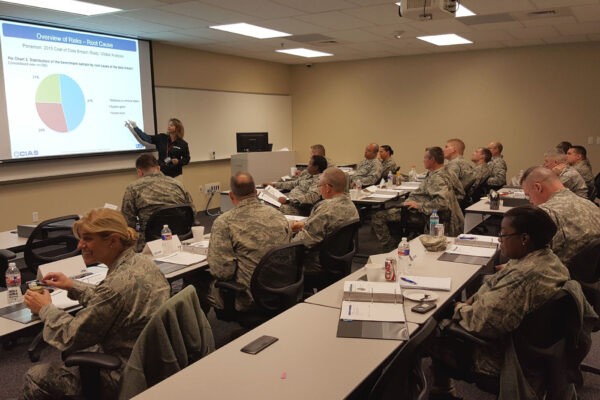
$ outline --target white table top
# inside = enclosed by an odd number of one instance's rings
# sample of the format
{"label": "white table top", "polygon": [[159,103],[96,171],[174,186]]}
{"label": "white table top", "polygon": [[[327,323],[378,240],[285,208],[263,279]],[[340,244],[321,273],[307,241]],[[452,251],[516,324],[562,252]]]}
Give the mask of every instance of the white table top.
{"label": "white table top", "polygon": [[[300,399],[340,399],[347,396],[400,345],[403,341],[342,338],[336,337],[339,314],[337,309],[301,303],[265,323],[176,374],[139,395],[135,399],[162,399],[166,398],[189,399]],[[256,355],[251,355],[241,352],[241,348],[262,335],[274,336],[280,339]],[[412,333],[418,325],[409,324]]]}
{"label": "white table top", "polygon": [[500,202],[500,206],[498,210],[490,210],[490,204],[489,199],[486,198],[481,200],[470,206],[465,209],[465,213],[472,213],[489,214],[502,215],[514,207],[505,207],[502,201]]}
{"label": "white table top", "polygon": [[18,236],[15,229],[14,231],[6,231],[0,232],[0,249],[7,249],[13,251],[17,250],[17,251],[21,250],[19,248],[25,245],[27,241],[27,238],[23,238]]}
{"label": "white table top", "polygon": [[[437,308],[425,314],[421,314],[411,311],[412,306],[418,304],[410,300],[406,300],[404,309],[407,321],[420,324],[424,323],[430,316],[457,293],[459,289],[463,287],[465,283],[478,273],[482,266],[436,260],[444,252],[427,252],[418,238],[410,242],[412,255],[414,260],[408,270],[408,275],[442,277],[452,277],[451,291],[427,291],[433,292],[439,296],[436,302]],[[342,279],[305,300],[307,303],[340,309],[343,295],[343,283],[347,280],[356,280],[366,274],[364,267]],[[386,257],[395,252],[370,256],[369,262],[383,265]]]}

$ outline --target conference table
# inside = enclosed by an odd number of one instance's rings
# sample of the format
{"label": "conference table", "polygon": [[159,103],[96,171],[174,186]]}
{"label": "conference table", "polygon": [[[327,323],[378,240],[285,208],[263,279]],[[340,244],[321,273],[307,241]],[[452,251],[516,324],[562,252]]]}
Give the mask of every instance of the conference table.
{"label": "conference table", "polygon": [[[295,399],[318,398],[329,399],[349,397],[371,376],[382,368],[404,341],[393,340],[341,338],[336,336],[339,322],[344,280],[359,280],[366,274],[363,267],[348,276],[291,308],[139,395],[135,399],[160,399],[168,397],[184,399],[195,399],[199,397],[210,399],[233,398],[256,399],[276,398]],[[476,278],[482,266],[436,260],[443,252],[427,252],[417,238],[410,242],[414,260],[408,270],[410,274],[452,278],[451,290],[447,292],[437,291],[437,308],[426,314],[418,314],[411,311],[413,303],[406,299],[405,312],[408,327],[411,334],[422,324],[446,306],[471,281]],[[251,355],[241,352],[241,348],[263,335],[275,336],[279,340],[256,355]],[[371,256],[368,262],[383,264],[387,254]]]}
{"label": "conference table", "polygon": [[[529,203],[522,190],[508,187],[499,190],[498,193],[501,195],[499,208],[493,211],[490,207],[490,201],[488,197],[483,197],[477,202],[466,208],[464,214],[464,232],[469,233],[472,229],[491,216],[495,215],[500,216],[504,215],[510,209],[517,205]],[[511,199],[515,205],[505,205],[505,199]]]}
{"label": "conference table", "polygon": [[0,249],[6,249],[15,252],[19,252],[23,251],[28,238],[19,237],[16,230],[11,231],[6,231],[0,232]]}

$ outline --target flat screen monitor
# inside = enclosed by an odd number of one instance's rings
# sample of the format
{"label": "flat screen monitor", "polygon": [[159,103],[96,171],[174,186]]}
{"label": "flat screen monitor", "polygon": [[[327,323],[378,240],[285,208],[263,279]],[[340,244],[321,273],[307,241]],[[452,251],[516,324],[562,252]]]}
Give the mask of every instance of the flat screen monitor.
{"label": "flat screen monitor", "polygon": [[271,151],[271,146],[268,142],[268,132],[253,132],[249,133],[237,133],[236,135],[237,153],[248,152],[260,152]]}

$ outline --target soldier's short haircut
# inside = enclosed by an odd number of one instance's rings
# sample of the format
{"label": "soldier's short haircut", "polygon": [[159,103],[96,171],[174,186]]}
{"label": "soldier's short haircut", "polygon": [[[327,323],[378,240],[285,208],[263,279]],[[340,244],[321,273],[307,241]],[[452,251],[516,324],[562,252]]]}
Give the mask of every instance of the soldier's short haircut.
{"label": "soldier's short haircut", "polygon": [[550,150],[545,153],[544,156],[549,158],[552,160],[559,161],[557,162],[562,163],[566,162],[566,153],[565,153],[558,149],[553,149],[555,150]]}
{"label": "soldier's short haircut", "polygon": [[541,249],[547,246],[555,235],[557,228],[551,217],[544,211],[540,208],[530,205],[515,207],[511,209],[504,214],[504,219],[508,219],[509,225],[518,233],[524,233],[529,235],[533,243],[535,251]]}
{"label": "soldier's short haircut", "polygon": [[429,147],[425,149],[427,151],[429,159],[433,158],[436,162],[438,164],[444,164],[444,156],[443,151],[440,147],[436,146],[434,147]]}
{"label": "soldier's short haircut", "polygon": [[230,189],[233,194],[235,198],[241,198],[253,194],[256,190],[254,181],[252,177],[249,173],[245,172],[239,172],[232,176],[230,180]]}
{"label": "soldier's short haircut", "polygon": [[483,147],[479,149],[483,152],[485,162],[487,163],[491,160],[492,156],[491,151],[488,149]]}
{"label": "soldier's short haircut", "polygon": [[492,142],[495,144],[495,148],[500,152],[498,153],[502,153],[503,149],[503,146],[501,142]]}
{"label": "soldier's short haircut", "polygon": [[583,160],[587,159],[587,152],[585,148],[585,147],[578,145],[574,145],[569,148],[570,149],[574,149],[574,150],[577,154],[581,155]]}
{"label": "soldier's short haircut", "polygon": [[311,157],[311,158],[313,165],[317,166],[319,173],[322,173],[326,168],[327,170],[327,161],[325,157],[317,155],[316,155]]}
{"label": "soldier's short haircut", "polygon": [[142,169],[140,170],[146,171],[150,169],[155,168],[159,166],[158,162],[154,156],[150,154],[144,154],[140,156],[139,156],[136,161],[136,169]]}
{"label": "soldier's short haircut", "polygon": [[534,166],[527,169],[524,173],[520,182],[521,186],[524,182],[535,183],[540,183],[547,182],[551,183],[553,182],[560,181],[560,179],[554,172],[547,168],[540,166]]}
{"label": "soldier's short haircut", "polygon": [[345,191],[347,184],[347,180],[346,175],[343,171],[338,168],[331,167],[326,169],[323,173],[323,182],[332,186],[333,190],[338,193],[342,193]]}
{"label": "soldier's short haircut", "polygon": [[393,155],[394,153],[394,152],[391,147],[392,146],[386,145],[381,145],[380,148],[382,148],[387,152],[391,154],[389,155]]}
{"label": "soldier's short haircut", "polygon": [[566,154],[569,148],[572,147],[571,143],[566,141],[561,141],[561,142],[557,144],[556,149],[557,150],[561,151]]}
{"label": "soldier's short haircut", "polygon": [[326,153],[325,152],[325,148],[323,145],[319,144],[315,144],[310,147],[313,153],[315,153],[315,155],[319,155],[324,157]]}
{"label": "soldier's short haircut", "polygon": [[464,154],[465,146],[464,142],[461,139],[455,138],[447,141],[447,143],[450,143],[455,146],[456,149],[460,155]]}

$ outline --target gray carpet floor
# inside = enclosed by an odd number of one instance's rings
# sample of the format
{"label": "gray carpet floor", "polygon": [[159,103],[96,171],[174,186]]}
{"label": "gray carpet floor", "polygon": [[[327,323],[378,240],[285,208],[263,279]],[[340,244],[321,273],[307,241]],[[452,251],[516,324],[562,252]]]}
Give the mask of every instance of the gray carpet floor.
{"label": "gray carpet floor", "polygon": [[[22,384],[23,375],[32,365],[27,356],[27,347],[32,337],[20,339],[9,348],[0,347],[0,396],[0,400],[18,398]],[[355,257],[353,264],[353,270],[360,268],[366,263],[368,255],[380,253],[382,250],[372,234],[370,226],[367,222],[359,231],[360,253],[365,256]],[[224,322],[217,319],[213,311],[207,315],[213,331],[217,348],[227,344],[235,335],[239,334],[241,326],[234,322]],[[578,389],[579,398],[585,400],[600,399],[600,376],[584,373],[584,386]],[[461,397],[465,399],[490,400],[496,397],[481,391],[476,386],[463,382],[457,382],[457,389]],[[593,346],[584,362],[600,368],[600,332],[593,333]],[[52,348],[47,348],[42,353],[41,362],[60,362],[60,353]],[[209,232],[215,217],[199,216],[199,223],[204,225],[207,232]],[[430,362],[427,358],[424,362],[427,379],[431,383],[431,377],[428,366]],[[178,283],[174,283],[175,289]]]}

